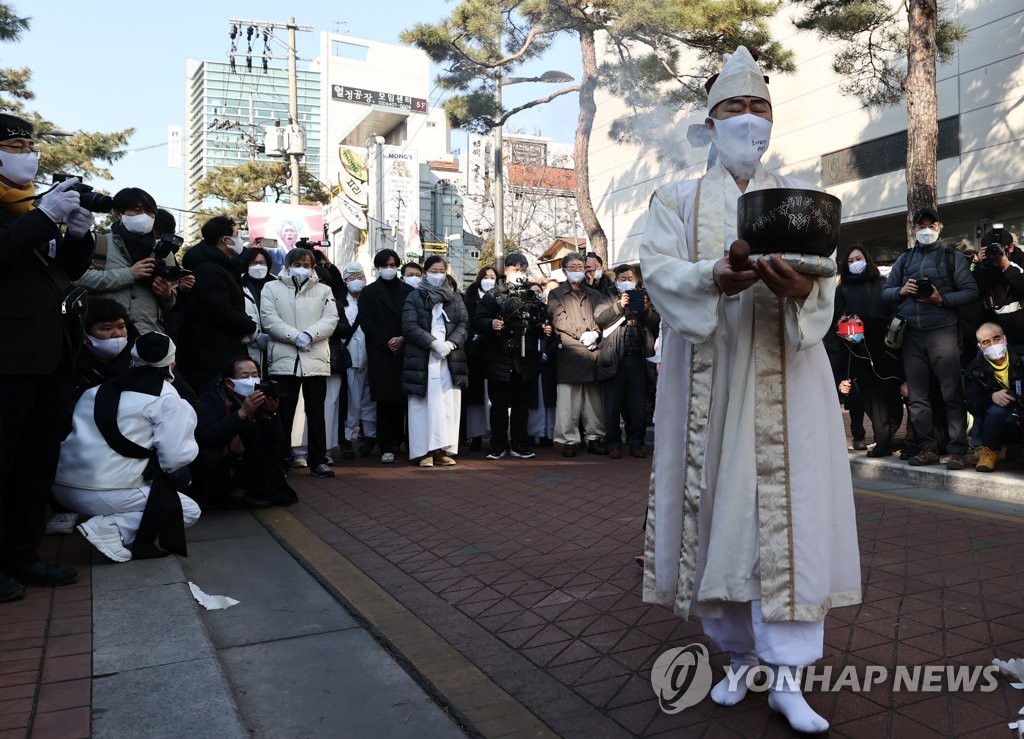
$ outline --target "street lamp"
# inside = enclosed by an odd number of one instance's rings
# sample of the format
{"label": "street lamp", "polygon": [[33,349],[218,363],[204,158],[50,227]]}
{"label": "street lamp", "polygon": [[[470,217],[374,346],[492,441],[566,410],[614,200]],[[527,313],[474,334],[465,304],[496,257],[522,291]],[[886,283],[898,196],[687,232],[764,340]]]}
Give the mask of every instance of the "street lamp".
{"label": "street lamp", "polygon": [[[494,267],[497,275],[502,277],[504,269],[504,197],[503,174],[503,147],[502,124],[495,126],[495,150],[494,154],[495,192]],[[573,76],[557,70],[549,70],[537,77],[502,77],[499,70],[496,83],[496,101],[499,118],[502,113],[502,86],[528,82],[563,83],[573,81]]]}

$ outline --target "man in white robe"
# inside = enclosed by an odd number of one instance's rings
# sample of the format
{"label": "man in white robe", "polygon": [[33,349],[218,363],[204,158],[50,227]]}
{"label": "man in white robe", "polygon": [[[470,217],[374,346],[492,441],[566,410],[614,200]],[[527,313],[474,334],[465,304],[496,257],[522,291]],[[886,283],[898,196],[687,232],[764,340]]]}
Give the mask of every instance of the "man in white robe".
{"label": "man in white robe", "polygon": [[[736,234],[737,199],[744,191],[809,185],[765,171],[759,162],[770,137],[772,109],[764,76],[747,50],[739,46],[709,90],[709,115],[702,129],[718,157],[704,177],[659,188],[652,197],[640,253],[648,291],[663,320],[654,463],[645,547],[644,600],[672,606],[679,615],[699,614],[706,635],[729,655],[734,671],[743,671],[763,661],[775,671],[768,702],[800,732],[826,731],[829,723],[808,706],[799,688],[800,668],[822,657],[824,616],[830,608],[860,603],[860,569],[846,440],[822,338],[832,325],[834,278],[800,273],[778,255],[756,259],[751,266],[734,272],[725,256]],[[721,705],[737,704],[747,692],[743,679],[718,683],[711,698]]]}

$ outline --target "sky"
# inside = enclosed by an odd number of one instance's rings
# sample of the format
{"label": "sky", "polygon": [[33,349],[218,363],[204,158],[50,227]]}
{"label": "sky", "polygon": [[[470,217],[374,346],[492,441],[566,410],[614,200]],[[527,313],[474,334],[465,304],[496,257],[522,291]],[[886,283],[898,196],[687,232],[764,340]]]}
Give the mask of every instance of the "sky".
{"label": "sky", "polygon": [[[133,185],[148,190],[162,207],[184,207],[184,170],[167,167],[167,129],[170,124],[184,125],[186,59],[226,61],[229,47],[228,31],[230,18],[284,22],[293,14],[297,24],[313,26],[314,32],[296,34],[300,70],[318,53],[319,32],[332,31],[372,40],[397,43],[400,32],[419,22],[437,22],[456,6],[444,0],[388,0],[330,3],[319,0],[293,0],[289,3],[250,0],[242,4],[193,0],[147,3],[110,0],[100,3],[65,0],[9,0],[18,16],[31,16],[31,27],[20,42],[0,45],[0,67],[30,67],[35,98],[26,105],[65,130],[110,131],[135,128],[128,155],[110,167],[114,180],[90,183],[110,192]],[[506,126],[532,133],[537,130],[559,142],[572,142],[579,104],[571,93],[550,104],[533,108],[510,119]],[[552,68],[580,77],[579,43],[569,36],[553,45],[542,58],[515,71],[517,75],[536,76]],[[554,86],[521,84],[506,87],[503,95],[506,109],[554,90]],[[441,103],[433,72],[429,106]],[[463,133],[453,132],[452,147],[465,149]],[[287,66],[284,59],[272,63]]]}

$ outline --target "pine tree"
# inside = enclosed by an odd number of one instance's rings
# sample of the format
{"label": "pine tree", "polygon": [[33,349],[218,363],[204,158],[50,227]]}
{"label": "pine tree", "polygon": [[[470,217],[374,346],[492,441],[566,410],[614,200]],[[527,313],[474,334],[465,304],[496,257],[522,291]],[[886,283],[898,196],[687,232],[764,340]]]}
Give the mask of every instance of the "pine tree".
{"label": "pine tree", "polygon": [[[799,29],[816,31],[821,38],[842,43],[833,60],[833,70],[842,77],[840,88],[844,93],[856,96],[869,106],[895,105],[905,98],[907,110],[907,159],[906,166],[908,238],[912,243],[910,217],[916,208],[924,206],[935,208],[937,204],[937,144],[938,138],[936,64],[951,59],[957,46],[967,36],[964,27],[940,14],[937,0],[911,0],[894,4],[886,0],[793,0],[806,11],[795,22]],[[899,63],[906,58],[906,69]]]}
{"label": "pine tree", "polygon": [[[59,126],[26,108],[26,103],[35,97],[30,89],[31,71],[28,67],[19,69],[9,68],[0,69],[0,110],[23,118],[33,123],[35,140],[39,146],[40,154],[39,179],[46,179],[50,174],[59,172],[80,175],[85,179],[94,178],[111,179],[111,174],[102,164],[111,164],[125,155],[124,149],[135,129],[130,128],[112,133],[82,132],[63,132]],[[30,28],[31,18],[19,16],[11,4],[0,2],[0,42],[17,42]]]}
{"label": "pine tree", "polygon": [[[463,0],[438,24],[419,24],[401,34],[402,40],[423,50],[437,64],[446,65],[437,82],[442,89],[456,93],[443,104],[450,123],[455,127],[481,133],[500,125],[517,113],[573,92],[579,95],[579,113],[574,144],[577,207],[592,249],[607,260],[607,238],[594,210],[589,183],[589,144],[596,112],[595,91],[601,84],[628,103],[635,115],[617,122],[611,134],[622,141],[643,136],[643,115],[661,105],[702,99],[702,85],[708,69],[721,63],[721,54],[741,44],[759,46],[763,68],[792,70],[791,55],[771,39],[766,24],[782,3],[775,0],[745,0],[741,2],[656,0]],[[557,36],[571,34],[579,40],[583,71],[579,82],[508,110],[499,110],[495,94],[498,75],[511,77],[524,62],[541,57]],[[680,46],[695,50],[702,61],[694,71],[679,69]],[[612,61],[597,65],[597,40],[600,34],[606,38]]]}

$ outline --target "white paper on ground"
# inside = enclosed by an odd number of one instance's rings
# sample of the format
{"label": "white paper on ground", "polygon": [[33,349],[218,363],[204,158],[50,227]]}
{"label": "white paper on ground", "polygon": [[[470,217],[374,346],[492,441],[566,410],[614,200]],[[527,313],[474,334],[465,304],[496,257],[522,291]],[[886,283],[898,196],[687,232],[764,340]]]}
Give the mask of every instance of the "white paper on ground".
{"label": "white paper on ground", "polygon": [[227,596],[217,595],[209,595],[205,593],[197,586],[193,583],[189,581],[188,585],[194,597],[198,603],[208,610],[226,609],[240,602]]}

